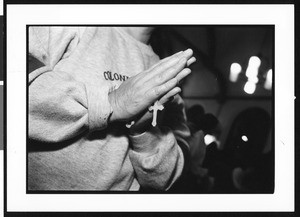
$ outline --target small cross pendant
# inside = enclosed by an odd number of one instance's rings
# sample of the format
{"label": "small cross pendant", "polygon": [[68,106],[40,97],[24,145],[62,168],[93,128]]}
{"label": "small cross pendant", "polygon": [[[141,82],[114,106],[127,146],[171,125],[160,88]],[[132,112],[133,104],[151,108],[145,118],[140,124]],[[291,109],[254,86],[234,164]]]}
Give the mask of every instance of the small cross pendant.
{"label": "small cross pendant", "polygon": [[164,106],[162,104],[161,105],[159,101],[156,101],[153,106],[151,106],[149,107],[149,111],[153,111],[153,116],[152,125],[154,128],[157,124],[157,112],[158,110],[162,111],[164,108]]}

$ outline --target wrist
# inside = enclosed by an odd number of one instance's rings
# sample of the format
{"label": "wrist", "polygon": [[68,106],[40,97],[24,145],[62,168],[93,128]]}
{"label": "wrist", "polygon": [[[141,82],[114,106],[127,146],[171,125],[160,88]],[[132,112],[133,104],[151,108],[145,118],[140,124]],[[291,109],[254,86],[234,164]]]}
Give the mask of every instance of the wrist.
{"label": "wrist", "polygon": [[136,125],[134,124],[131,126],[130,127],[128,131],[129,131],[129,135],[134,136],[140,135],[145,133],[146,132],[150,130],[151,125],[150,123],[146,123],[141,126],[141,125],[137,123]]}
{"label": "wrist", "polygon": [[146,129],[145,131],[138,131],[130,130],[129,128],[129,136],[132,136],[133,137],[142,135],[146,133]]}
{"label": "wrist", "polygon": [[108,121],[111,123],[116,121],[118,120],[117,116],[117,112],[115,111],[117,111],[115,98],[115,91],[112,91],[108,93],[108,100],[110,104],[111,108],[112,111]]}
{"label": "wrist", "polygon": [[129,135],[131,136],[135,136],[143,134],[147,131],[145,130],[137,130],[129,128]]}

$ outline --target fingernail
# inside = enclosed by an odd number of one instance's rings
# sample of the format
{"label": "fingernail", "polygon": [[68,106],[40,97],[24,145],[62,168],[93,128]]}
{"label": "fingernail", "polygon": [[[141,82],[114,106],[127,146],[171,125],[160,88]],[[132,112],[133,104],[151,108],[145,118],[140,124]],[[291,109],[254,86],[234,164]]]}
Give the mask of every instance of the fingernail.
{"label": "fingernail", "polygon": [[187,62],[187,66],[189,66],[194,63],[196,62],[196,58],[194,57],[190,58]]}
{"label": "fingernail", "polygon": [[186,74],[190,74],[191,73],[191,69],[187,68],[184,69]]}
{"label": "fingernail", "polygon": [[183,52],[188,55],[193,53],[192,49],[188,48],[188,49]]}

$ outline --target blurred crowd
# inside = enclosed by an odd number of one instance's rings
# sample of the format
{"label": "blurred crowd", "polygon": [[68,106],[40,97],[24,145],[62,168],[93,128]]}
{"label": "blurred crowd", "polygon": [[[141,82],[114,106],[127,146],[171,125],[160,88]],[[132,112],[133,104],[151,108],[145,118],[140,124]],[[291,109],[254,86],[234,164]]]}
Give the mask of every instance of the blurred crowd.
{"label": "blurred crowd", "polygon": [[191,134],[189,142],[190,148],[190,158],[188,163],[187,161],[188,168],[182,179],[170,190],[192,193],[272,193],[274,188],[274,153],[272,149],[266,152],[265,148],[271,125],[270,115],[263,109],[256,107],[246,109],[236,116],[231,126],[226,140],[223,144],[220,140],[220,136],[222,132],[222,126],[217,117],[210,113],[206,113],[204,109],[201,105],[197,104],[187,109],[187,119]]}

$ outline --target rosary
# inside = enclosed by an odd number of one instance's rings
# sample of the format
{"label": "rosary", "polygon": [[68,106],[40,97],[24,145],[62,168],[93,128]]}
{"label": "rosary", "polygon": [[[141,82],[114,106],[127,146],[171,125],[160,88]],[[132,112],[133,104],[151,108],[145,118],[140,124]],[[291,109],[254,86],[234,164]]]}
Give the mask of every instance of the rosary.
{"label": "rosary", "polygon": [[[154,128],[157,124],[157,113],[158,111],[162,111],[164,108],[164,106],[158,101],[156,101],[153,105],[148,108],[149,111],[151,112],[151,111],[153,112],[152,125]],[[126,124],[126,127],[129,128],[136,122],[132,121],[131,122],[131,123]]]}
{"label": "rosary", "polygon": [[151,105],[148,109],[150,110],[148,111],[153,111],[153,114],[152,125],[154,128],[157,124],[157,112],[158,110],[161,111],[165,108],[164,107],[159,101],[156,101],[152,107]]}

